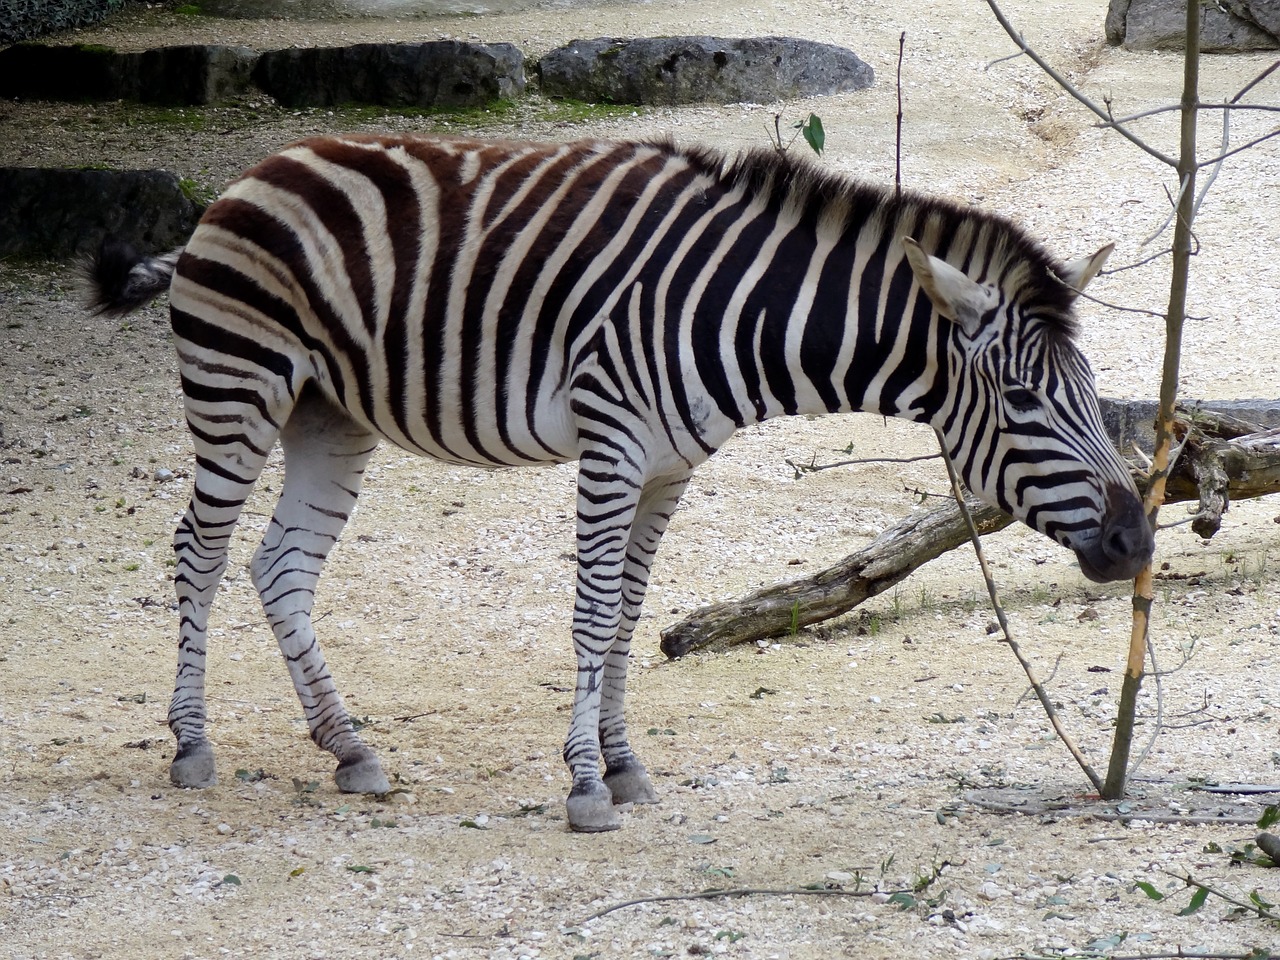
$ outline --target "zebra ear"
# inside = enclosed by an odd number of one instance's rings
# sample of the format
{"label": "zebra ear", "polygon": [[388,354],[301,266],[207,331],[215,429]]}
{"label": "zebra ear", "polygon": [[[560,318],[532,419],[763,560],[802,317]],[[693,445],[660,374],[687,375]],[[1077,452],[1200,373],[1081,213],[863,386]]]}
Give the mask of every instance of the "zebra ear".
{"label": "zebra ear", "polygon": [[1103,247],[1093,254],[1070,261],[1063,267],[1059,278],[1068,286],[1077,292],[1081,292],[1100,271],[1114,248],[1114,242]]}
{"label": "zebra ear", "polygon": [[973,280],[959,270],[939,258],[926,254],[914,239],[905,236],[902,241],[907,259],[918,282],[940,315],[959,324],[967,336],[973,337],[981,327],[983,314],[999,302],[993,291]]}

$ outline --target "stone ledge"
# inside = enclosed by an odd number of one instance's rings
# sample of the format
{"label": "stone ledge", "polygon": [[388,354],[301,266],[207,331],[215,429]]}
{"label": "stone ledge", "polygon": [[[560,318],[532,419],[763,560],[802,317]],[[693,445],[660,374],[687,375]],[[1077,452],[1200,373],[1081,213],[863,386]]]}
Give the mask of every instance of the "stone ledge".
{"label": "stone ledge", "polygon": [[148,251],[161,251],[185,244],[204,209],[186,194],[178,178],[165,170],[112,170],[0,167],[0,257],[13,256],[63,258],[95,249],[103,236],[109,233]]}
{"label": "stone ledge", "polygon": [[[64,46],[24,43],[0,51],[0,96],[55,100],[127,100],[170,105],[209,105],[240,96],[255,84],[285,107],[318,107],[357,103],[449,109],[473,108],[522,95],[526,88],[523,53],[514,44],[435,41],[253,51],[242,46],[173,46],[129,54],[94,45]],[[874,71],[852,51],[828,44],[788,37],[727,38],[685,37],[579,40],[549,53],[538,66],[544,95],[585,101],[659,105],[711,102],[762,102],[856,91],[873,85]]]}
{"label": "stone ledge", "polygon": [[256,54],[248,48],[216,45],[165,46],[138,53],[121,53],[109,48],[89,45],[62,46],[22,43],[0,51],[0,96],[53,100],[126,100],[169,105],[210,105],[245,92]]}
{"label": "stone ledge", "polygon": [[511,43],[483,44],[449,40],[407,44],[358,44],[344,47],[283,49],[261,53],[252,75],[254,82],[285,107],[333,106],[348,103],[371,103],[380,105],[452,108],[479,107],[498,99],[509,99],[525,93],[525,82],[522,51]]}

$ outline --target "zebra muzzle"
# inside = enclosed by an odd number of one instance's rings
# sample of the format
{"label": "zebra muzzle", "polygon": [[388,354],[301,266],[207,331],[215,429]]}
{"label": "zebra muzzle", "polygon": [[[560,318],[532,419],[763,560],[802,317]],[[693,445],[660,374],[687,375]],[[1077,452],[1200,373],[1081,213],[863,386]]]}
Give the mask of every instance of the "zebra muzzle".
{"label": "zebra muzzle", "polygon": [[1099,583],[1133,579],[1151,560],[1154,550],[1154,537],[1144,511],[1142,501],[1135,489],[1113,484],[1108,488],[1105,513],[1103,517],[1099,536],[1089,545],[1074,548],[1082,571],[1088,579]]}

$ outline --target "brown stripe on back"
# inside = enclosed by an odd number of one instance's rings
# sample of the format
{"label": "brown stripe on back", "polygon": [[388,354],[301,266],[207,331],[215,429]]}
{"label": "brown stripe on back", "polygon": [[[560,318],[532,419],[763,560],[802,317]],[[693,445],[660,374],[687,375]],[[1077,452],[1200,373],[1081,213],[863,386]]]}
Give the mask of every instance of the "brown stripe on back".
{"label": "brown stripe on back", "polygon": [[[292,157],[276,156],[259,165],[252,174],[254,179],[295,195],[306,204],[312,217],[335,238],[342,252],[344,267],[361,311],[365,328],[372,332],[376,327],[375,300],[369,250],[365,243],[363,226],[348,191],[354,187],[353,183],[332,180]],[[316,150],[317,153],[334,162],[342,162],[338,157]],[[346,146],[346,152],[366,152],[359,148]],[[330,145],[338,141],[320,141]]]}

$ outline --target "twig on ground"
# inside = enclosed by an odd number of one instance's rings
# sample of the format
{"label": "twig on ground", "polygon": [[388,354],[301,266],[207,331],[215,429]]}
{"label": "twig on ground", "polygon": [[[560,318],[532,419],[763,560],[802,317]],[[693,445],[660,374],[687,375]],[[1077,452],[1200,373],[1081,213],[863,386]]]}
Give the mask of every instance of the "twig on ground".
{"label": "twig on ground", "polygon": [[1188,886],[1193,886],[1248,912],[1252,913],[1263,919],[1275,922],[1280,922],[1280,914],[1274,913],[1255,903],[1242,901],[1225,892],[1202,881],[1196,879],[1189,874],[1181,874],[1166,870],[1166,874],[1181,880]]}
{"label": "twig on ground", "polygon": [[580,923],[584,924],[619,910],[650,903],[688,901],[755,896],[825,896],[848,897],[869,897],[879,893],[911,893],[908,889],[893,891],[828,889],[824,888],[729,888],[708,890],[694,893],[651,896],[621,902],[602,909],[584,918]]}
{"label": "twig on ground", "polygon": [[938,458],[939,454],[932,454],[901,458],[873,458],[855,459],[836,462],[819,464],[816,459],[816,452],[809,464],[798,464],[789,458],[783,461],[794,470],[798,476],[804,473],[812,473],[839,467],[869,464],[889,464],[893,463],[902,464],[934,459]]}
{"label": "twig on ground", "polygon": [[[1180,949],[1175,952],[1161,952],[1126,955],[1099,953],[1075,953],[1071,955],[1080,960],[1088,960],[1093,957],[1102,960],[1273,960],[1279,955],[1267,952],[1252,951],[1248,953],[1186,953]],[[1063,954],[1054,954],[1022,953],[999,958],[999,960],[1061,960]]]}
{"label": "twig on ground", "polygon": [[424,717],[435,715],[440,711],[434,709],[425,712],[409,715],[393,717],[393,721],[408,723]]}

